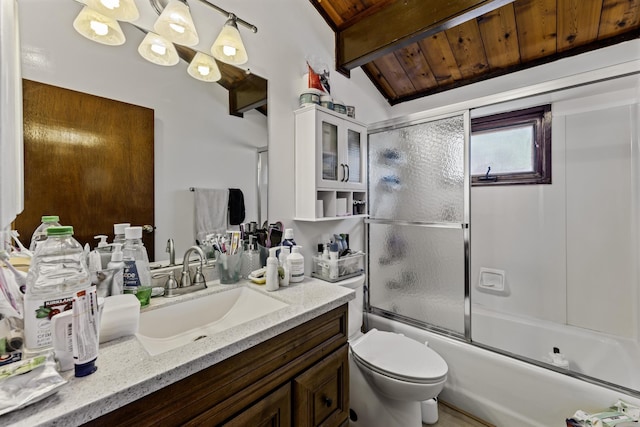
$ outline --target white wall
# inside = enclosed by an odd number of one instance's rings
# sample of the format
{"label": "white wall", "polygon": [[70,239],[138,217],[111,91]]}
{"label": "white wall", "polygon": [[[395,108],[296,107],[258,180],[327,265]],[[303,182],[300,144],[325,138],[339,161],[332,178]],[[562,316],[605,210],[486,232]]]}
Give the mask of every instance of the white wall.
{"label": "white wall", "polygon": [[[638,166],[636,147],[639,141],[631,135],[638,119],[634,117],[638,79],[633,77],[475,110],[475,116],[551,103],[553,112],[552,135],[552,185],[473,187],[471,191],[471,265],[472,302],[503,312],[571,325],[635,340],[638,331],[636,258],[638,239],[635,209],[637,186],[633,178]],[[505,270],[508,295],[499,295],[478,289],[480,267]]]}
{"label": "white wall", "polygon": [[[164,242],[169,238],[174,238],[178,257],[193,243],[193,195],[188,187],[241,188],[244,192],[247,211],[247,220],[256,219],[256,148],[267,144],[266,117],[256,112],[247,113],[243,119],[228,115],[228,93],[221,85],[201,82],[188,76],[184,61],[173,67],[161,67],[150,63],[138,56],[137,47],[143,37],[142,33],[126,24],[122,25],[128,41],[123,45],[114,47],[97,44],[82,37],[71,26],[81,7],[77,2],[64,0],[21,0],[19,4],[24,78],[63,87],[154,109],[155,115],[155,219],[156,259],[166,259]],[[151,7],[140,0],[139,7]]]}

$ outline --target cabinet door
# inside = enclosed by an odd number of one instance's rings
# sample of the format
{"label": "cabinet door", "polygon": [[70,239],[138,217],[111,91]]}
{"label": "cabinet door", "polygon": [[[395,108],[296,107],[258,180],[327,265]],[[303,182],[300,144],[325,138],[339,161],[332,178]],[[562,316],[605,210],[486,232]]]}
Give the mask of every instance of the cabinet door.
{"label": "cabinet door", "polygon": [[357,190],[359,189],[364,190],[366,186],[366,150],[367,134],[365,128],[351,123],[346,123],[344,130],[344,143],[342,147],[342,154],[340,160],[346,170],[346,175],[343,181],[343,188]]}
{"label": "cabinet door", "polygon": [[333,188],[339,187],[339,183],[345,180],[346,174],[346,168],[342,159],[342,144],[341,140],[342,126],[341,121],[334,116],[318,111],[316,125],[318,150],[317,159],[320,163],[318,167],[317,186]]}
{"label": "cabinet door", "polygon": [[348,345],[345,345],[294,379],[293,384],[294,413],[293,417],[295,426],[300,427],[323,426],[323,427],[340,426],[347,420],[349,409]]}
{"label": "cabinet door", "polygon": [[[243,411],[238,415],[222,424],[223,427],[244,427],[248,426],[263,427],[291,427],[291,384],[287,383],[276,391],[268,395]],[[198,422],[202,422],[202,425],[207,425],[206,419],[198,419]]]}

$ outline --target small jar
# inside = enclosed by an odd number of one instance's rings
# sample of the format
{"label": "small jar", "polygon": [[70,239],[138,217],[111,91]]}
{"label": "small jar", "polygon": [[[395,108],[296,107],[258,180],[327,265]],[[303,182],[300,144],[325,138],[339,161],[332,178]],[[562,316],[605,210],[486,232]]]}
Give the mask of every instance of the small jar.
{"label": "small jar", "polygon": [[333,110],[333,99],[330,95],[326,94],[320,96],[320,105],[331,110]]}
{"label": "small jar", "polygon": [[333,105],[333,110],[341,114],[346,114],[347,112],[346,107],[343,102],[336,100],[334,100]]}
{"label": "small jar", "polygon": [[311,105],[320,105],[320,96],[322,92],[317,89],[309,88],[301,93],[299,97],[299,107],[305,107]]}

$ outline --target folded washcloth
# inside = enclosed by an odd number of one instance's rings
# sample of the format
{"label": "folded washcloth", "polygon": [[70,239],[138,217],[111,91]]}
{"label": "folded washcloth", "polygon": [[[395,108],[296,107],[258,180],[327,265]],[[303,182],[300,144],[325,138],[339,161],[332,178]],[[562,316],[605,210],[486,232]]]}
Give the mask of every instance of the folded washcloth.
{"label": "folded washcloth", "polygon": [[195,216],[194,227],[194,236],[197,242],[203,242],[208,234],[217,233],[225,233],[227,228],[227,218],[229,195],[229,189],[212,189],[194,188],[195,195],[194,199],[195,205],[194,212]]}

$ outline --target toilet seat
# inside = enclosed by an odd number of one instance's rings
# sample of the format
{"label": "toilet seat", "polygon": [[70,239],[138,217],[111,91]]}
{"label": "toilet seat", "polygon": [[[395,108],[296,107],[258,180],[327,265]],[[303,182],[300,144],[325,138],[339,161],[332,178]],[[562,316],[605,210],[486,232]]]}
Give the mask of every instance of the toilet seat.
{"label": "toilet seat", "polygon": [[372,329],[351,345],[352,354],[358,363],[375,372],[398,380],[421,384],[432,384],[444,381],[447,375],[448,367],[445,361],[434,351],[428,347],[412,339],[396,333],[380,331],[376,329]]}

